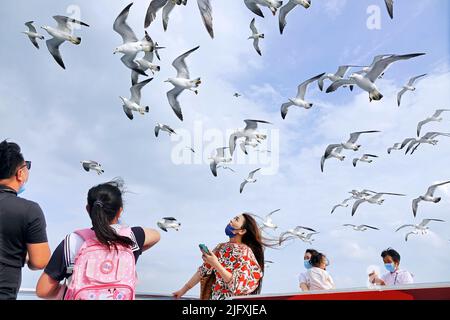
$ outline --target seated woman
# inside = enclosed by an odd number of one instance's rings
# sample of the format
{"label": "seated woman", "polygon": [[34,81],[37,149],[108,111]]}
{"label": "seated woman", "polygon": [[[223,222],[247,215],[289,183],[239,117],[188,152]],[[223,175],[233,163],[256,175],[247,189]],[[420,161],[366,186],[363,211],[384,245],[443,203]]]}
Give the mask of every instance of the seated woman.
{"label": "seated woman", "polygon": [[310,260],[312,267],[307,272],[306,278],[307,285],[310,290],[326,290],[335,289],[335,285],[333,280],[329,273],[326,271],[326,267],[330,264],[327,258],[323,253],[319,253],[312,256]]}
{"label": "seated woman", "polygon": [[183,296],[188,290],[197,285],[203,278],[204,282],[201,294],[201,299],[210,299],[214,300],[223,299],[233,296],[239,296],[260,293],[264,269],[264,246],[257,223],[251,215],[244,213],[233,218],[225,228],[225,233],[229,238],[228,242],[220,244],[209,254],[203,253],[202,258],[204,262],[190,280],[179,290],[172,294],[177,298]]}
{"label": "seated woman", "polygon": [[[86,209],[92,222],[92,228],[77,231],[66,236],[53,253],[49,263],[38,281],[36,289],[37,296],[41,298],[69,298],[65,288],[71,289],[70,283],[74,285],[79,281],[82,285],[76,288],[80,291],[84,290],[83,285],[91,279],[99,276],[93,268],[85,265],[100,266],[101,276],[107,276],[114,274],[119,282],[125,278],[128,270],[132,270],[129,283],[131,294],[125,295],[113,288],[108,292],[103,292],[101,287],[92,289],[89,294],[71,295],[70,299],[133,299],[134,295],[136,275],[134,271],[135,265],[141,253],[156,244],[160,239],[159,231],[140,227],[129,227],[119,224],[119,219],[123,211],[122,192],[119,187],[124,183],[120,180],[116,180],[93,187],[88,192]],[[96,246],[97,250],[84,265],[79,265],[77,258],[84,261],[81,256],[88,252],[89,246]],[[113,258],[103,259],[102,253]],[[59,283],[67,279],[68,286]],[[124,270],[115,274],[114,270]],[[117,254],[121,249],[124,255]]]}

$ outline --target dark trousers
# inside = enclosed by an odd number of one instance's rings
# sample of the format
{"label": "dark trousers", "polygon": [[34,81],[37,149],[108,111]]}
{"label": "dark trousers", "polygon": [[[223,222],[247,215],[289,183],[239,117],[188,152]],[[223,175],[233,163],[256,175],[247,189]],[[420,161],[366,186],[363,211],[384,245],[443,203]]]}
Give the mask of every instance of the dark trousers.
{"label": "dark trousers", "polygon": [[0,263],[0,300],[16,300],[17,296],[21,283],[21,268],[13,267]]}

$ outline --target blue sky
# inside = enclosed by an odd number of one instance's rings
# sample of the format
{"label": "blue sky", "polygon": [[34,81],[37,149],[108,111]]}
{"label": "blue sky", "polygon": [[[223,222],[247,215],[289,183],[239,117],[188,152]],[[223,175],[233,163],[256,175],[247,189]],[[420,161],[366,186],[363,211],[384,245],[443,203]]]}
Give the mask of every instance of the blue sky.
{"label": "blue sky", "polygon": [[[90,224],[84,209],[86,194],[91,186],[118,176],[123,177],[131,193],[125,195],[124,219],[128,224],[156,227],[156,221],[163,216],[176,216],[182,224],[182,231],[163,233],[159,244],[141,257],[138,266],[140,291],[171,293],[183,285],[201,262],[198,243],[206,243],[209,247],[226,240],[223,230],[228,220],[240,212],[250,211],[261,215],[281,207],[276,219],[280,229],[272,235],[300,224],[319,229],[314,246],[328,255],[331,262],[329,269],[338,288],[366,286],[366,269],[375,264],[383,273],[380,252],[388,246],[398,249],[402,256],[402,266],[413,273],[417,282],[450,281],[450,222],[431,225],[433,232],[404,242],[403,234],[393,232],[402,223],[418,223],[423,218],[449,219],[450,188],[438,189],[443,200],[438,204],[421,203],[417,219],[412,217],[411,200],[424,192],[433,182],[448,180],[449,139],[443,137],[436,147],[426,145],[411,157],[400,152],[387,155],[386,148],[414,134],[417,122],[432,114],[436,108],[449,108],[449,3],[443,0],[415,1],[395,1],[394,20],[389,20],[382,0],[363,1],[347,0],[314,1],[309,9],[297,8],[288,15],[288,23],[282,36],[278,32],[278,19],[264,9],[265,19],[256,18],[256,27],[267,35],[261,42],[262,57],[258,56],[247,38],[250,34],[249,23],[254,16],[241,1],[212,1],[216,39],[211,40],[203,27],[195,1],[173,12],[167,32],[163,33],[160,15],[148,30],[153,39],[167,48],[161,51],[161,70],[142,92],[142,102],[150,107],[150,113],[130,121],[124,116],[118,95],[129,95],[130,75],[113,51],[122,39],[112,29],[112,22],[129,1],[42,1],[35,3],[22,0],[3,4],[0,22],[4,50],[0,52],[2,76],[0,80],[0,137],[20,143],[27,158],[33,161],[32,175],[23,196],[40,203],[46,215],[51,248],[55,247],[67,233]],[[339,64],[369,64],[375,54],[425,52],[425,56],[394,64],[377,83],[385,96],[381,101],[369,103],[367,94],[358,89],[351,93],[343,89],[331,94],[321,93],[314,83],[306,95],[315,104],[311,110],[291,109],[285,121],[280,118],[280,105],[296,94],[298,84],[316,74],[335,71]],[[267,127],[276,173],[261,174],[256,184],[247,186],[243,194],[238,192],[240,182],[258,163],[232,164],[237,173],[222,171],[217,179],[211,175],[206,159],[214,148],[226,146],[229,130],[244,126],[242,120],[249,118],[270,120],[274,125]],[[54,25],[53,14],[68,15],[67,8],[80,8],[80,19],[92,26],[75,31],[83,39],[80,47],[65,43],[60,49],[67,69],[63,71],[54,61],[42,41],[38,52],[19,31],[25,30],[24,21],[35,20],[35,26]],[[266,272],[263,293],[296,292],[298,273],[303,271],[302,255],[308,244],[295,242],[280,250],[267,249],[266,258],[275,262]],[[180,99],[186,121],[180,122],[174,115],[164,94],[172,87],[162,81],[175,74],[171,64],[176,56],[197,45],[201,47],[187,59],[191,75],[203,77],[198,96],[185,92]],[[157,140],[152,132],[156,121],[168,124],[181,132],[192,133],[200,126],[203,133],[194,137],[204,161],[200,163],[175,165],[174,152],[182,144],[163,135]],[[348,190],[364,188],[408,194],[405,198],[388,197],[382,207],[364,204],[352,219],[349,208],[341,208],[330,216],[331,207],[345,198]],[[361,137],[362,152],[346,153],[348,162],[326,161],[325,174],[319,171],[320,158],[327,145],[345,140],[351,131],[382,130],[379,135]],[[143,35],[143,21],[148,1],[136,1],[130,12],[129,21],[140,39]],[[418,83],[416,92],[405,94],[400,109],[396,104],[396,93],[410,77],[422,73],[430,74]],[[380,6],[381,30],[369,30],[366,26],[369,5]],[[85,159],[99,160],[106,173],[101,176],[84,172],[78,162]],[[366,151],[381,156],[372,164],[352,167],[350,159]],[[380,232],[355,233],[340,226],[344,223],[369,224],[380,227]],[[23,269],[23,287],[33,287],[40,273]],[[440,123],[432,123],[424,130],[449,132],[450,114]],[[244,95],[237,99],[231,95],[236,91]],[[262,160],[253,152],[250,159]],[[196,287],[189,294],[199,294]]]}

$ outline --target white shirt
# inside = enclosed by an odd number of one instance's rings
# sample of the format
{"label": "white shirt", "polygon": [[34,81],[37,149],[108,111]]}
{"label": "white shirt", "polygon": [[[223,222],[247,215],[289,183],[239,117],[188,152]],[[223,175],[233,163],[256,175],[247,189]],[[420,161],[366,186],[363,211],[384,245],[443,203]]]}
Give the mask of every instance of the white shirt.
{"label": "white shirt", "polygon": [[386,286],[402,285],[406,284],[410,284],[414,283],[413,277],[411,273],[405,270],[404,270],[399,269],[395,271],[391,273],[391,272],[385,273],[387,274],[382,275],[381,279],[384,281]]}
{"label": "white shirt", "polygon": [[302,272],[304,273],[300,273],[299,278],[299,285],[303,283],[307,285],[307,272]]}
{"label": "white shirt", "polygon": [[334,289],[335,285],[333,280],[329,273],[325,270],[324,270],[320,268],[314,267],[310,269],[309,269],[306,274],[307,284],[311,291],[312,290],[325,290]]}

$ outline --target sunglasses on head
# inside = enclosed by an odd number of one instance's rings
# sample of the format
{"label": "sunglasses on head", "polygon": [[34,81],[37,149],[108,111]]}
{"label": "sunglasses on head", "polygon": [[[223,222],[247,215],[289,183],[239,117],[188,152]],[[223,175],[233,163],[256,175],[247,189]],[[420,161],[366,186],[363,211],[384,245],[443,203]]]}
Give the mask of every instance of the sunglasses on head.
{"label": "sunglasses on head", "polygon": [[22,168],[27,167],[28,170],[32,169],[31,168],[31,161],[25,161],[25,164],[18,169],[20,170]]}

